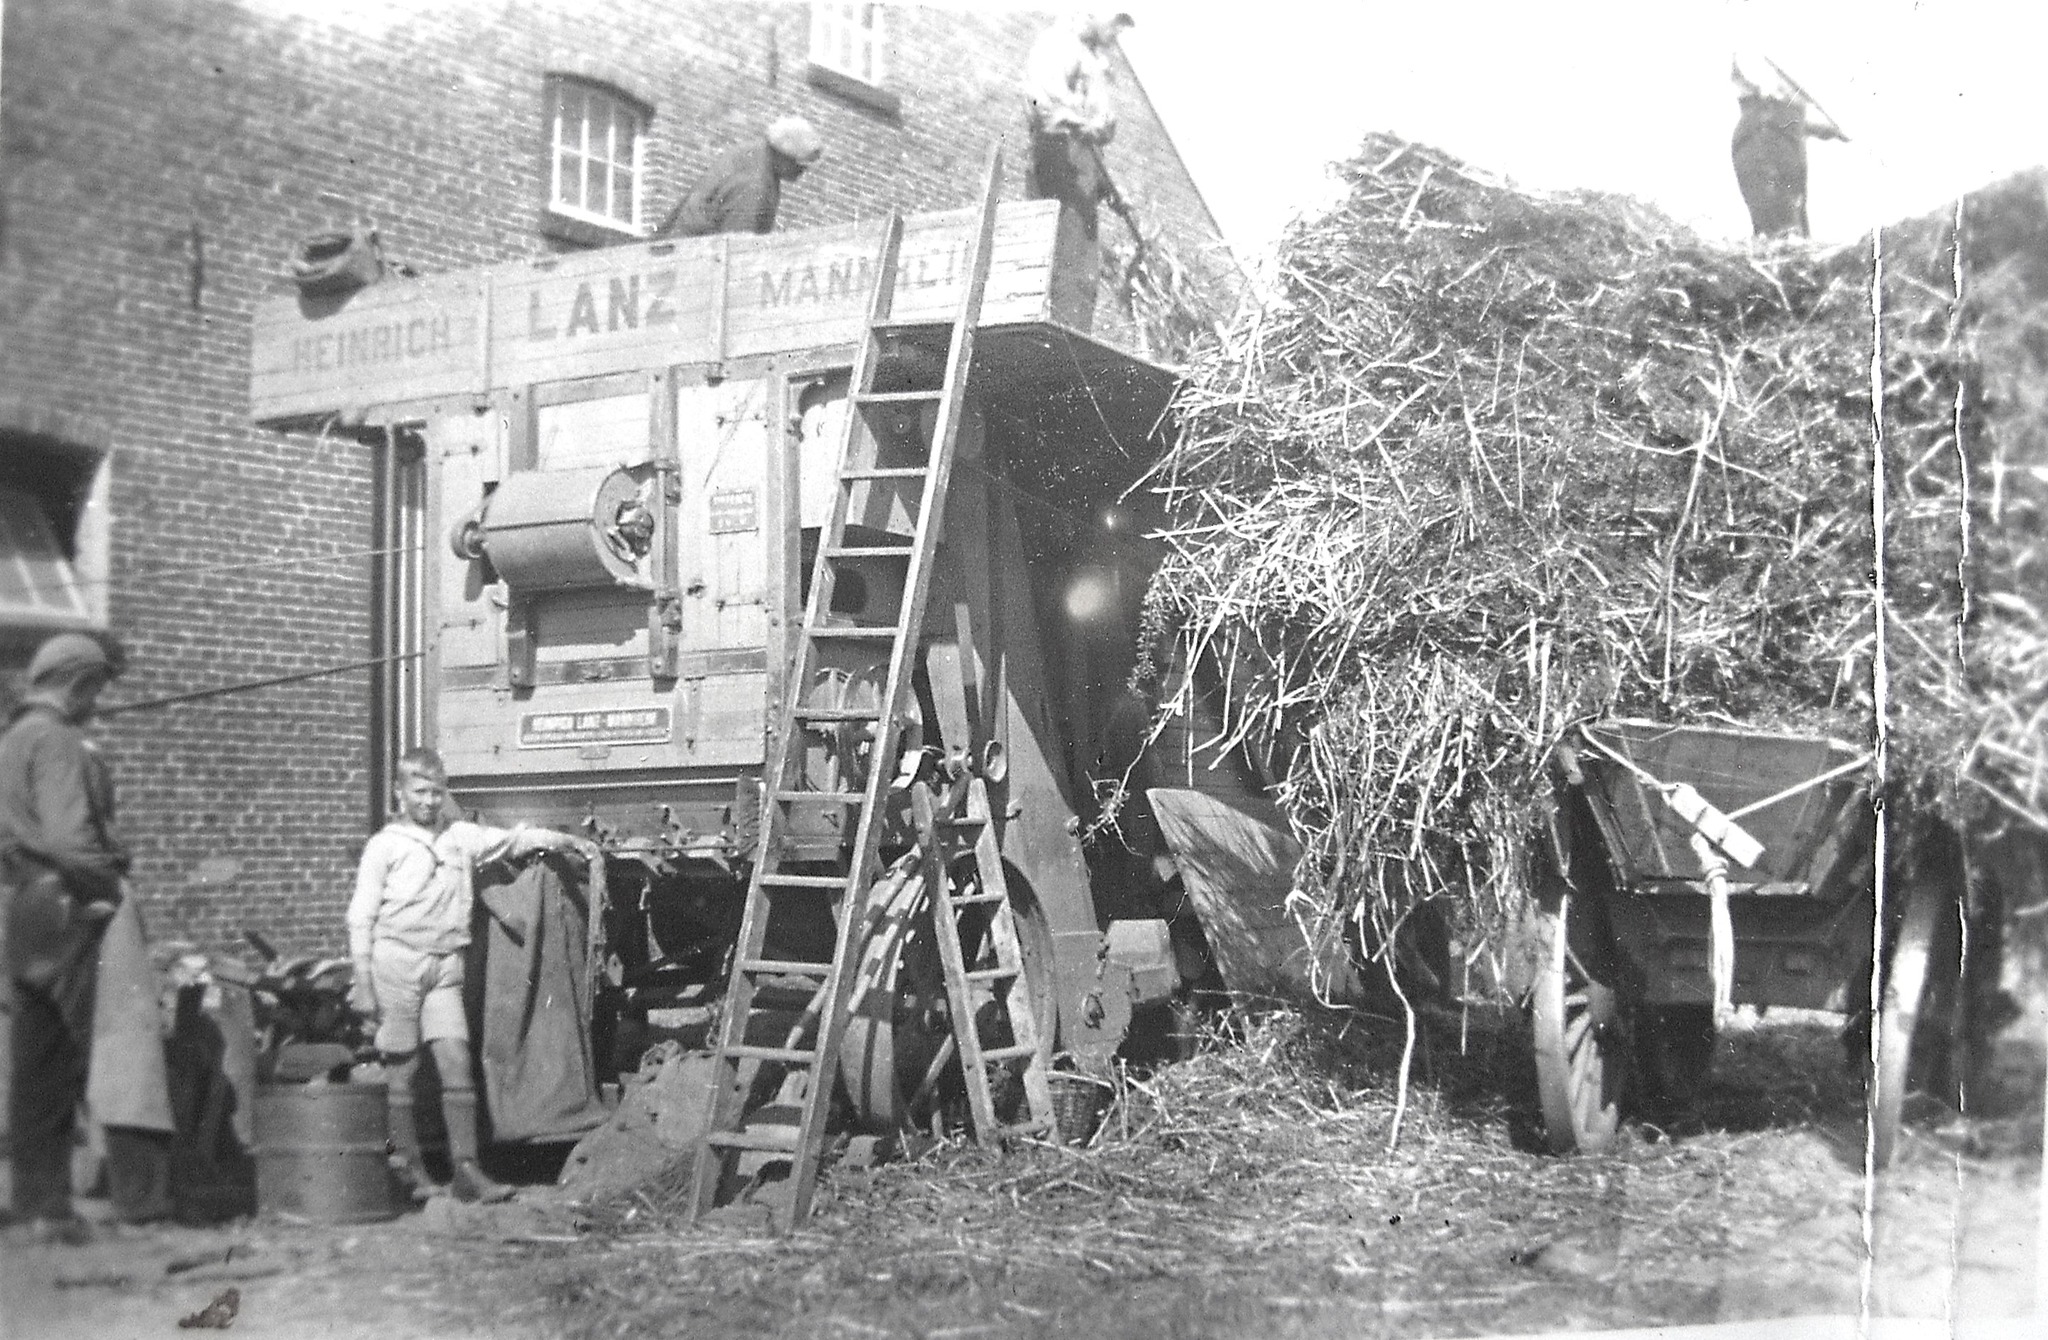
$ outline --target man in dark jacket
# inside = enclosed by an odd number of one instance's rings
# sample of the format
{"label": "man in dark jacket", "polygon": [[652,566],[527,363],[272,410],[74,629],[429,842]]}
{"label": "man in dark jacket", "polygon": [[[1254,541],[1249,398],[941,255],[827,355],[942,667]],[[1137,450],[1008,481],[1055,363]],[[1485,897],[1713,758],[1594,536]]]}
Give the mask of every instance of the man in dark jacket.
{"label": "man in dark jacket", "polygon": [[739,232],[768,233],[774,228],[783,183],[795,181],[822,157],[822,144],[815,130],[803,118],[791,116],[773,121],[760,140],[736,146],[716,159],[656,231],[655,237],[687,237]]}
{"label": "man in dark jacket", "polygon": [[97,962],[103,929],[118,908],[129,859],[115,832],[113,787],[109,771],[84,732],[100,693],[119,669],[100,642],[83,634],[65,633],[44,641],[28,668],[28,690],[0,741],[0,893],[5,897],[7,968],[15,994],[10,1118],[13,1213],[58,1240],[79,1241],[85,1233],[71,1206],[71,1156],[77,1112],[84,1097],[94,1012]]}

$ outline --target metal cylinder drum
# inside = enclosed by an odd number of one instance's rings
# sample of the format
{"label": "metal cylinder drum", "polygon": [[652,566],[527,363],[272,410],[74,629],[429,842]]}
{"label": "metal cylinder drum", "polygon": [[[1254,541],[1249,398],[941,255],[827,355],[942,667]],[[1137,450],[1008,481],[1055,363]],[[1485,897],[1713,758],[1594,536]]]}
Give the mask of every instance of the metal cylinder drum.
{"label": "metal cylinder drum", "polygon": [[651,523],[651,503],[634,472],[622,467],[603,466],[570,470],[516,472],[503,479],[491,495],[481,526],[481,545],[500,578],[517,591],[648,585],[646,526]]}
{"label": "metal cylinder drum", "polygon": [[328,1223],[361,1223],[393,1218],[400,1208],[387,1161],[386,1085],[382,1083],[267,1085],[258,1090],[255,1109],[258,1205],[261,1209]]}

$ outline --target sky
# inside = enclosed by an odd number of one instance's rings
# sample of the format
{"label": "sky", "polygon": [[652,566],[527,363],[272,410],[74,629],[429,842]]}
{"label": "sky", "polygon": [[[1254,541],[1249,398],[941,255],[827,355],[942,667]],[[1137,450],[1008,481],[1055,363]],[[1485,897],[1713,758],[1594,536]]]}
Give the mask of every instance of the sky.
{"label": "sky", "polygon": [[1810,141],[1810,212],[1815,238],[1848,242],[1880,224],[1950,206],[1956,195],[2048,158],[2048,5],[2022,0],[1544,0],[1384,4],[1265,0],[1252,6],[1205,0],[1129,0],[1137,25],[1123,36],[1124,49],[1240,259],[1256,263],[1292,216],[1332,198],[1326,164],[1350,156],[1368,131],[1392,130],[1532,189],[1594,188],[1640,196],[1709,237],[1739,239],[1750,232],[1728,155],[1737,107],[1728,68],[1735,49],[1761,50],[1792,76],[1851,137],[1847,144]]}
{"label": "sky", "polygon": [[[1290,218],[1333,197],[1326,165],[1352,155],[1368,131],[1394,131],[1533,189],[1593,188],[1640,196],[1709,237],[1739,240],[1750,231],[1728,157],[1736,106],[1728,65],[1736,48],[1764,53],[1793,76],[1851,137],[1849,143],[1810,142],[1810,218],[1817,239],[1849,242],[1881,224],[1951,205],[1956,195],[2048,158],[2048,0],[1253,0],[1122,0],[1138,24],[1122,38],[1126,52],[1240,260],[1257,267]],[[314,14],[352,26],[379,26],[422,4],[468,3],[488,9],[490,0],[242,0],[265,10]],[[947,8],[1062,8],[1003,0],[922,0]],[[543,0],[601,13],[603,0]]]}

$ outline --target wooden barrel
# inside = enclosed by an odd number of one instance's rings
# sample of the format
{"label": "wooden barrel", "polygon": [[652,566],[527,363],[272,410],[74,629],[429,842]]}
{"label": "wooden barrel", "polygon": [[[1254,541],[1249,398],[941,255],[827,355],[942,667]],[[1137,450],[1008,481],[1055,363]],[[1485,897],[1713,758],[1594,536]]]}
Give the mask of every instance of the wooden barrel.
{"label": "wooden barrel", "polygon": [[386,1086],[382,1083],[267,1085],[259,1089],[256,1103],[257,1175],[258,1204],[261,1209],[328,1223],[358,1223],[394,1218],[400,1208],[387,1163]]}

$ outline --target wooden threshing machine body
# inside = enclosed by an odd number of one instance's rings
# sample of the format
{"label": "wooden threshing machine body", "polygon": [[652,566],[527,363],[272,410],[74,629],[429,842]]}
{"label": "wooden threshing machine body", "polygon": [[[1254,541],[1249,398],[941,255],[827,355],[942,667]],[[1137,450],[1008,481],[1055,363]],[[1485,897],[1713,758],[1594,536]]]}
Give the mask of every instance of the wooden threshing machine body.
{"label": "wooden threshing machine body", "polygon": [[[640,243],[367,287],[341,299],[274,298],[257,313],[251,386],[255,418],[281,429],[354,432],[374,450],[420,453],[424,466],[417,738],[444,753],[457,803],[491,821],[537,823],[599,834],[611,854],[618,991],[652,1000],[715,977],[741,903],[777,706],[789,693],[871,693],[857,667],[830,684],[785,684],[818,531],[835,483],[849,364],[867,306],[883,222],[801,232]],[[1169,372],[1048,320],[1055,204],[1001,206],[960,455],[926,635],[923,747],[966,741],[976,713],[1008,751],[1004,846],[1063,1049],[1113,1049],[1131,1013],[1132,971],[1110,954],[1074,820],[1092,811],[1084,773],[1127,668],[1141,580],[1120,580],[1118,543],[1077,541],[1075,524],[1141,470],[1174,382]],[[965,211],[908,217],[894,303],[899,319],[950,321],[959,301],[972,217]],[[906,532],[904,501],[879,480],[856,500],[859,527],[878,535]],[[824,857],[846,837],[844,812],[820,804],[798,833]],[[859,617],[863,583],[840,579],[834,611]],[[1078,607],[1068,596],[1077,581],[1096,591]],[[929,434],[910,409],[900,431]]]}

